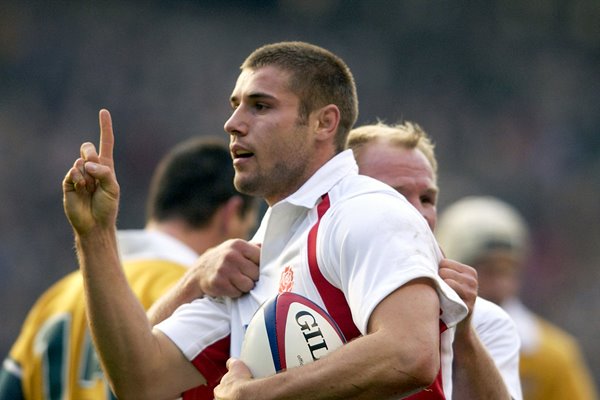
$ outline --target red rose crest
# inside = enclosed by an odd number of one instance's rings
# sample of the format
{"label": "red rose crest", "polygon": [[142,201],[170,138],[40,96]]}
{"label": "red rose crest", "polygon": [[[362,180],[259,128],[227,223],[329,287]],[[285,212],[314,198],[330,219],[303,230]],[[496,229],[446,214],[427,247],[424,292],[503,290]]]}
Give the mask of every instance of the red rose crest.
{"label": "red rose crest", "polygon": [[281,274],[279,288],[279,293],[288,292],[292,290],[294,283],[294,274],[291,266],[286,266],[284,270]]}

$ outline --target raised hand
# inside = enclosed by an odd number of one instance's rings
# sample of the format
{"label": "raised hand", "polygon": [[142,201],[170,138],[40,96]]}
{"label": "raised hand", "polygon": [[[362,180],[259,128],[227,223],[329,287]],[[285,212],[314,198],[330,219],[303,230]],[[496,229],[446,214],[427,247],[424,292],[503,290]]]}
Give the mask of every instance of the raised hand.
{"label": "raised hand", "polygon": [[115,226],[118,209],[119,193],[119,187],[115,174],[113,157],[114,137],[111,118],[108,110],[102,109],[99,113],[100,135],[99,154],[94,145],[88,142],[81,145],[80,156],[75,162],[73,166],[67,173],[63,181],[63,204],[66,216],[77,234],[84,235],[92,231],[96,228],[107,228]]}

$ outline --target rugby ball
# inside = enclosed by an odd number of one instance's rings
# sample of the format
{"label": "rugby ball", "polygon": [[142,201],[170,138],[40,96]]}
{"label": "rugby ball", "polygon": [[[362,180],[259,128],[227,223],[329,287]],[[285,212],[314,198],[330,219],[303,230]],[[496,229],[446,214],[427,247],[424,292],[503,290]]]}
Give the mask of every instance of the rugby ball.
{"label": "rugby ball", "polygon": [[273,375],[283,370],[314,362],[347,342],[336,323],[327,312],[306,297],[290,292],[284,292],[263,304],[256,312],[247,326],[241,350],[240,358],[249,368],[255,378]]}

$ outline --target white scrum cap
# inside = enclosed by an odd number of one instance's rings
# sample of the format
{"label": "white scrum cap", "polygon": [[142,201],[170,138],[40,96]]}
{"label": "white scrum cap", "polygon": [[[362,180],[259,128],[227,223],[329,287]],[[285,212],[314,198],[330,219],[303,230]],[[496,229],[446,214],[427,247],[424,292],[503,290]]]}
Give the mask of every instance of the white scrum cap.
{"label": "white scrum cap", "polygon": [[496,198],[489,196],[481,197],[469,196],[457,201],[446,208],[438,219],[435,232],[439,243],[446,257],[469,265],[489,252],[497,250],[509,251],[511,255],[521,260],[525,257],[529,246],[529,231],[523,218],[514,207]]}

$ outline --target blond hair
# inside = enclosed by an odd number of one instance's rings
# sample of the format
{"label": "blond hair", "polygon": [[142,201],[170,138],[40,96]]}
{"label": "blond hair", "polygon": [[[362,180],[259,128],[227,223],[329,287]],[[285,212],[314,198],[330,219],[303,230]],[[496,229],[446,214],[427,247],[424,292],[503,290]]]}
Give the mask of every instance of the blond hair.
{"label": "blond hair", "polygon": [[427,134],[418,124],[408,121],[392,125],[389,125],[379,120],[376,124],[365,125],[352,129],[349,134],[346,143],[346,148],[352,149],[357,157],[364,145],[378,141],[384,141],[396,146],[399,146],[408,149],[417,149],[423,153],[429,162],[436,178],[438,166],[434,149],[434,145],[430,138]]}

